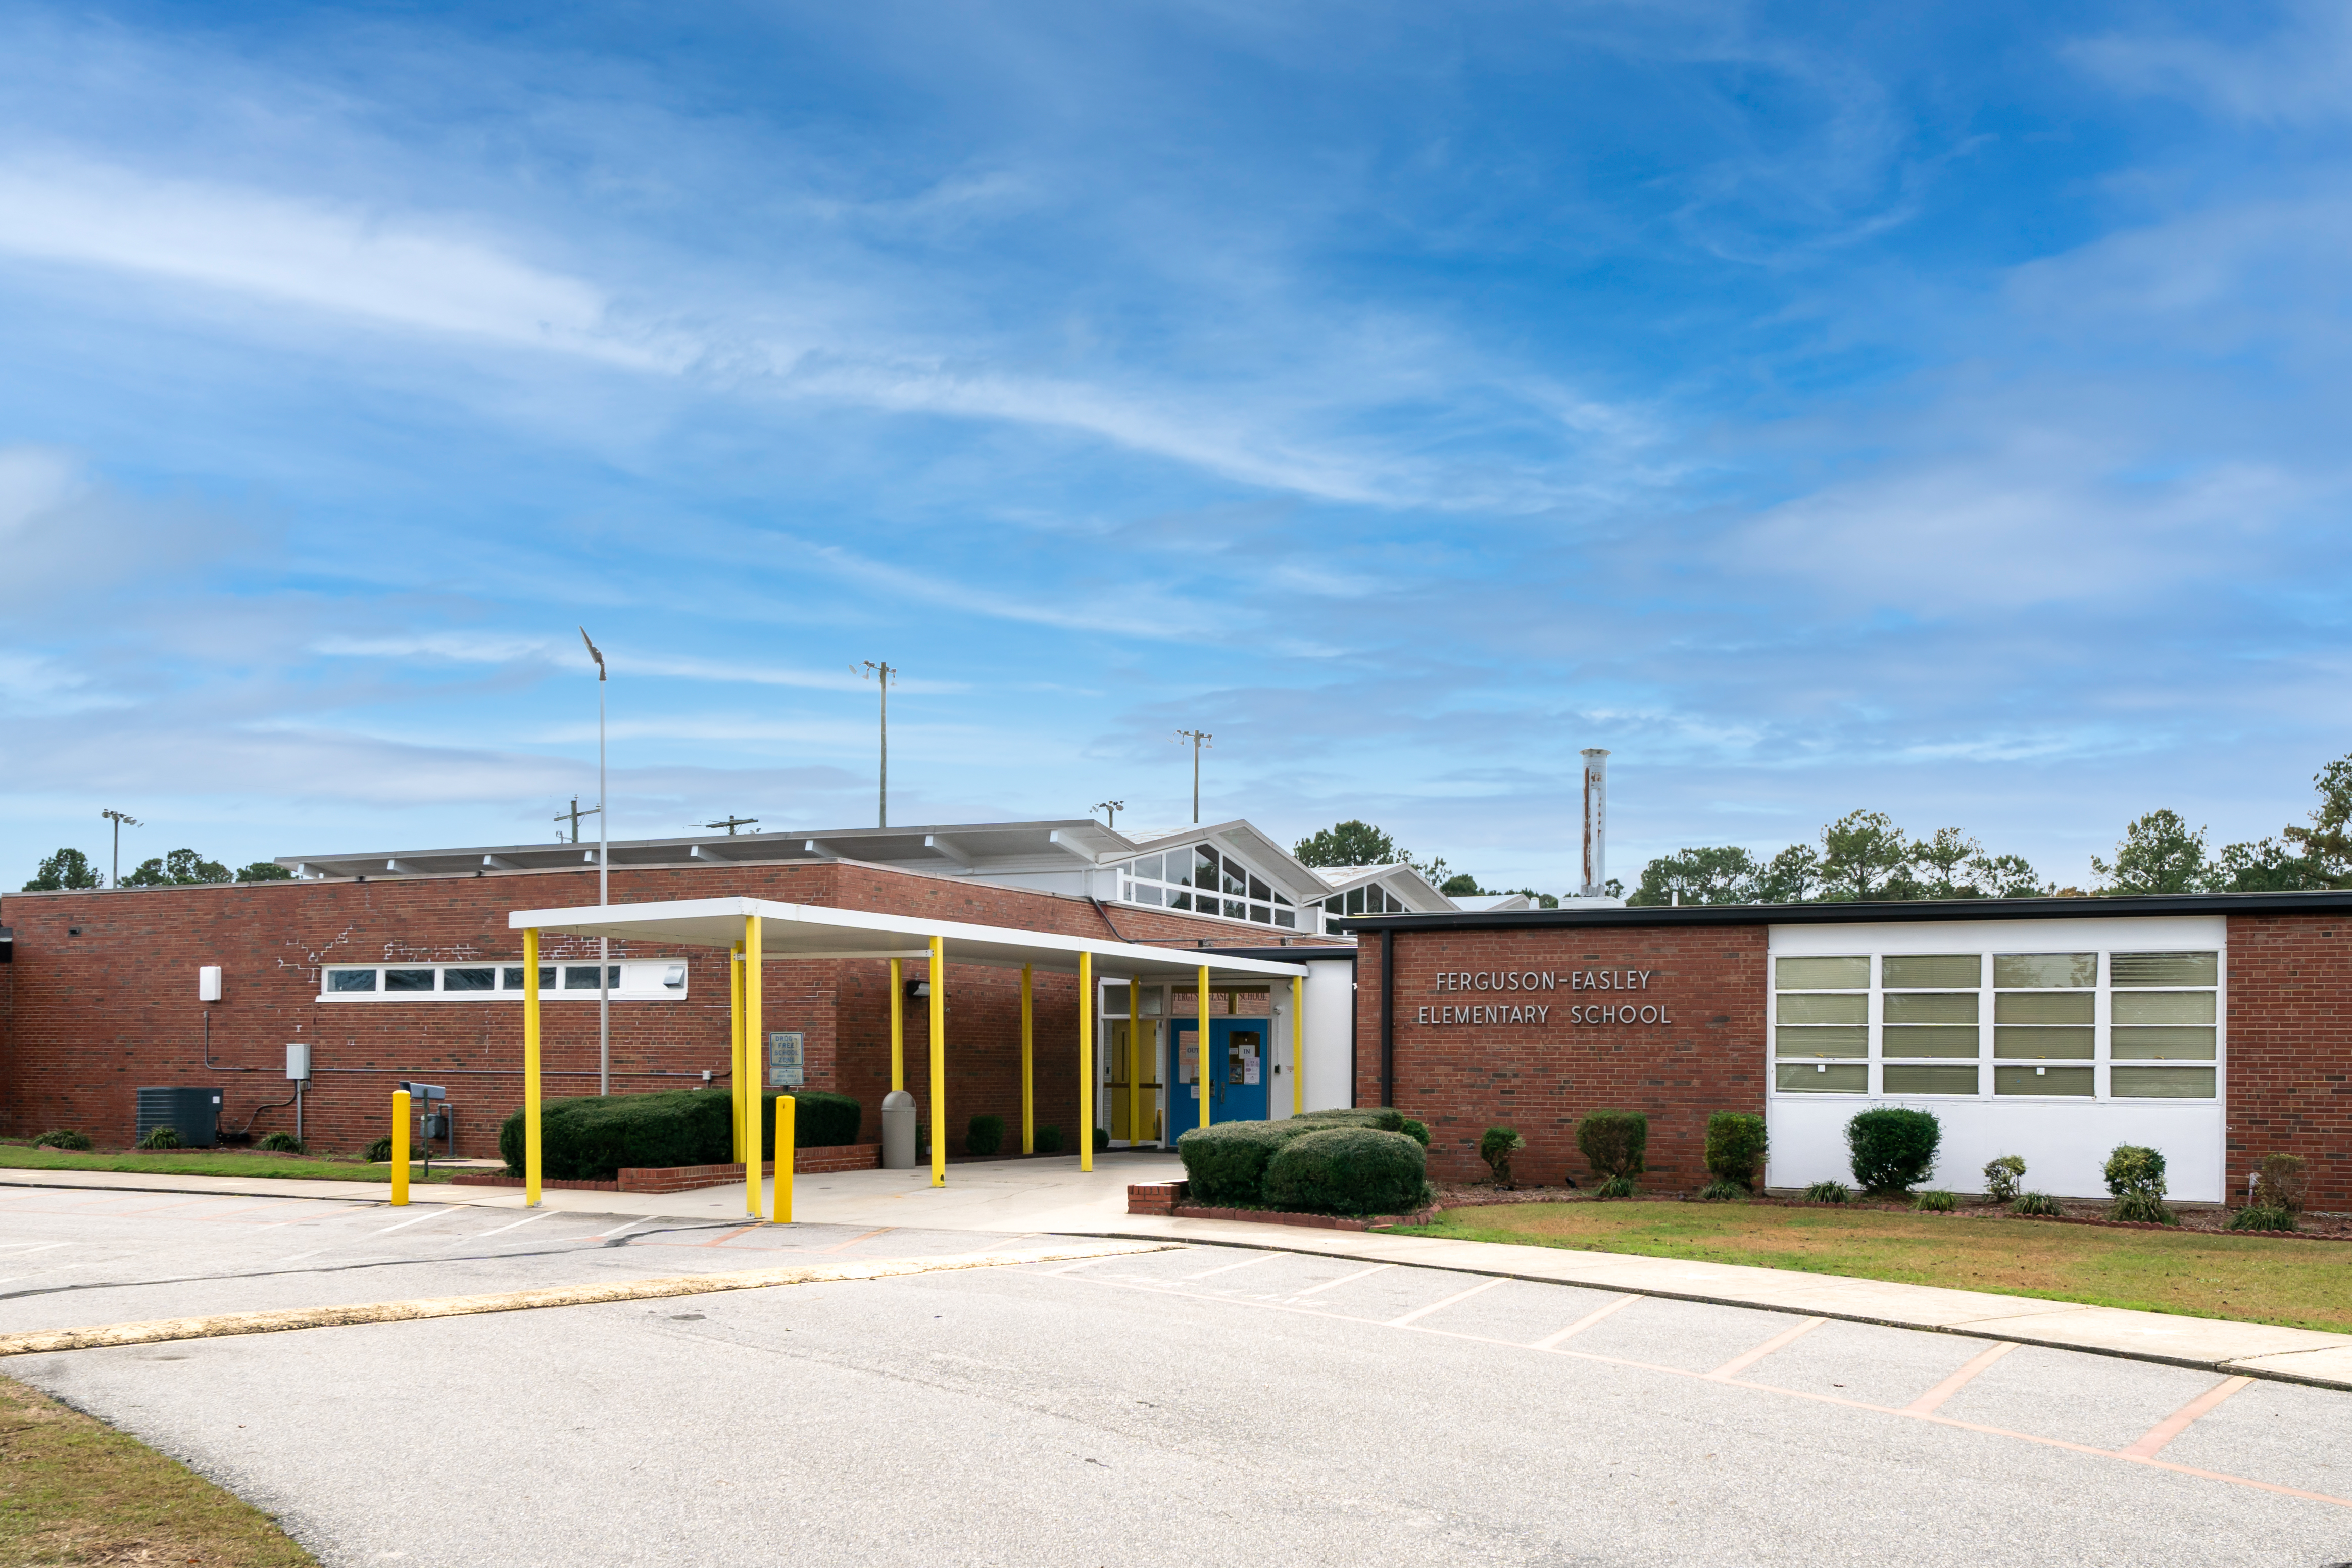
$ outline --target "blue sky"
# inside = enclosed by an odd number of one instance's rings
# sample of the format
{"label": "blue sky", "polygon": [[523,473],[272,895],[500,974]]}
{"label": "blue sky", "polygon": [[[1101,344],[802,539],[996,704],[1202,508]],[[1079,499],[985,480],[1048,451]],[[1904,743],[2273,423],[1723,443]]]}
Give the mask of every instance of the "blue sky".
{"label": "blue sky", "polygon": [[1570,883],[1578,749],[1612,749],[1612,869],[1690,843],[1780,847],[1861,805],[1921,832],[1955,824],[2074,883],[2136,814],[2168,805],[2234,839],[2302,818],[2318,767],[2352,749],[2346,625],[2352,15],[2336,5],[899,5],[736,7],[0,7],[0,875],[12,886],[61,842],[103,852],[101,806],[137,814],[125,859],[189,844],[218,858],[541,839],[572,793],[594,795],[594,693],[576,624],[611,656],[614,833],[646,837],[735,812],[790,829],[871,820],[876,701],[852,663],[892,661],[894,820],[1070,816],[1123,798],[1122,826],[1178,826],[1189,814],[1186,727],[1213,731],[1204,808],[1291,836],[1358,816],[1496,883]]}

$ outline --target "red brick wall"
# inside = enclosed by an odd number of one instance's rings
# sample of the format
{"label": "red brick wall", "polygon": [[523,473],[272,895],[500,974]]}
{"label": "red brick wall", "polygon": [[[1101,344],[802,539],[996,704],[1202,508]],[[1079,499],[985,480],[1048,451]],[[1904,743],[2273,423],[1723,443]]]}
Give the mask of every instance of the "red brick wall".
{"label": "red brick wall", "polygon": [[[1590,1185],[1589,1167],[1575,1145],[1575,1124],[1593,1110],[1639,1110],[1649,1117],[1648,1168],[1658,1188],[1695,1187],[1704,1180],[1702,1154],[1706,1118],[1720,1109],[1761,1112],[1765,1095],[1766,929],[1750,927],[1416,931],[1395,932],[1394,1105],[1431,1126],[1431,1173],[1443,1180],[1485,1176],[1475,1146],[1487,1125],[1512,1125],[1528,1142],[1515,1165],[1523,1179],[1557,1183],[1565,1172]],[[1381,941],[1367,937],[1359,963],[1357,1103],[1380,1104]],[[1441,989],[1440,974],[1553,973],[1557,984],[1550,990]],[[1543,1022],[1423,1023],[1424,1008],[1548,1007]],[[1668,1024],[1571,1023],[1572,1007],[1663,1006]],[[1570,976],[1625,970],[1652,972],[1643,990],[1580,989]]]}
{"label": "red brick wall", "polygon": [[[71,1126],[113,1145],[131,1142],[139,1085],[215,1085],[225,1089],[224,1126],[292,1129],[292,1108],[257,1109],[291,1096],[283,1070],[286,1042],[311,1041],[316,1075],[305,1100],[305,1131],[315,1146],[355,1150],[384,1131],[396,1079],[446,1082],[456,1104],[459,1154],[494,1157],[498,1123],[520,1102],[521,1006],[516,1000],[319,1003],[319,966],[329,963],[518,961],[520,937],[506,926],[509,909],[583,906],[596,898],[593,870],[394,879],[0,895],[0,923],[16,928],[16,962],[0,973],[0,1124],[12,1136]],[[1098,937],[1113,934],[1091,900],[853,864],[614,870],[614,902],[741,895]],[[855,1094],[866,1107],[865,1137],[877,1137],[879,1100],[888,1088],[887,968],[882,960],[768,964],[762,1025],[805,1031],[809,1085]],[[691,968],[687,999],[612,1005],[613,1087],[620,1093],[689,1086],[727,1072],[727,963],[721,952],[615,940],[614,957],[684,957]],[[1000,1113],[1018,1137],[1018,972],[951,964],[948,979],[948,1112],[953,1148],[974,1113]],[[1036,1116],[1076,1147],[1076,985],[1073,976],[1039,976],[1035,990]],[[550,1098],[596,1091],[597,1009],[590,1003],[551,1000],[542,1007],[542,1068]],[[1263,942],[1255,927],[1119,907],[1109,917],[1124,939],[1151,942]],[[908,1007],[908,1082],[927,1118],[927,1012]],[[226,996],[215,1005],[195,1000],[196,968],[222,964]],[[541,949],[548,959],[594,955],[594,941],[550,936]],[[209,1013],[213,1068],[205,1067],[203,1029]]]}
{"label": "red brick wall", "polygon": [[2352,924],[2339,915],[2232,916],[2229,921],[2226,1092],[2229,1103],[2227,1192],[2242,1203],[2249,1173],[2271,1153],[2301,1154],[2307,1162],[2312,1207],[2339,1211],[2352,1207]]}

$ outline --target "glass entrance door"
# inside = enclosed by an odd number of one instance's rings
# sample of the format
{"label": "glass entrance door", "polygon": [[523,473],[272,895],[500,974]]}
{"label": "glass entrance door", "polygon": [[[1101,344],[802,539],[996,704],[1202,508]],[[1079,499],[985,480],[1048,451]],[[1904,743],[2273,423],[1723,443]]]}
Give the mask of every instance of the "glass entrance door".
{"label": "glass entrance door", "polygon": [[[1268,1110],[1267,1020],[1253,1017],[1211,1018],[1208,1085],[1212,1122],[1265,1120]],[[1171,1096],[1170,1140],[1200,1124],[1200,1079],[1197,1022],[1187,1020],[1175,1021],[1176,1089]]]}
{"label": "glass entrance door", "polygon": [[1155,1023],[1150,1020],[1112,1021],[1108,1025],[1110,1047],[1108,1084],[1110,1104],[1110,1137],[1134,1144],[1159,1142],[1160,1123]]}

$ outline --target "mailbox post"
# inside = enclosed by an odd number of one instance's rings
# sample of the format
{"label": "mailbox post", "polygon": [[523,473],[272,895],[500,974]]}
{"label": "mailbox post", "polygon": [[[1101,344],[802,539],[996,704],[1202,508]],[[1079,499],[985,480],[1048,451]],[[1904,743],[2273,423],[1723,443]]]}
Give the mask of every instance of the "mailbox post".
{"label": "mailbox post", "polygon": [[425,1105],[421,1128],[425,1173],[429,1178],[433,1137],[441,1136],[447,1140],[446,1152],[454,1159],[454,1140],[451,1136],[451,1112],[445,1086],[402,1080],[396,1100],[404,1111],[401,1129],[395,1133],[395,1148],[400,1159],[402,1185],[404,1193],[405,1181],[406,1108],[419,1100]]}

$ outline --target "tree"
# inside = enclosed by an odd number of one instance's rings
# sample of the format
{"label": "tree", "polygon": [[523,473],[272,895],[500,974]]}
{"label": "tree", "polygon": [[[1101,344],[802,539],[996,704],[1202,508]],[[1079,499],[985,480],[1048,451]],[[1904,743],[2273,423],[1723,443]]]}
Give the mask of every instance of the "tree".
{"label": "tree", "polygon": [[171,850],[167,857],[150,859],[141,864],[134,872],[122,879],[125,886],[177,886],[226,883],[233,879],[232,873],[222,863],[205,859],[191,847]]}
{"label": "tree", "polygon": [[1526,897],[1536,906],[1545,909],[1555,909],[1559,907],[1559,899],[1554,895],[1538,892],[1530,887],[1518,889],[1504,889],[1508,892],[1515,892]]}
{"label": "tree", "polygon": [[41,891],[97,889],[102,880],[85,853],[76,848],[62,847],[41,861],[35,878],[24,885],[24,891]]}
{"label": "tree", "polygon": [[2310,814],[2310,827],[2287,826],[2282,836],[2298,847],[2308,870],[2303,874],[2319,879],[2304,886],[2352,887],[2352,755],[2329,763],[2313,779],[2321,795],[2321,805]]}
{"label": "tree", "polygon": [[2172,894],[2203,890],[2207,884],[2206,828],[2189,829],[2179,813],[2158,808],[2130,823],[2111,863],[2092,856],[2091,866],[2103,881],[2101,891],[2109,894]]}
{"label": "tree", "polygon": [[256,861],[236,872],[236,880],[240,883],[251,883],[278,881],[292,879],[292,871],[272,861]]}
{"label": "tree", "polygon": [[2276,837],[2228,845],[2208,863],[2207,885],[2211,891],[2256,892],[2320,889],[2338,885],[2317,862],[2296,854]]}
{"label": "tree", "polygon": [[1985,859],[1981,844],[1955,826],[1937,829],[1930,838],[1912,842],[1911,859],[1920,897],[1935,899],[1973,898],[1985,896],[1970,870]]}
{"label": "tree", "polygon": [[1908,877],[1913,857],[1911,845],[1885,814],[1856,810],[1822,829],[1823,852],[1818,868],[1825,900],[1853,900],[1916,896]]}
{"label": "tree", "polygon": [[1757,884],[1757,901],[1763,903],[1795,903],[1810,901],[1822,882],[1820,857],[1810,846],[1800,844],[1787,847],[1764,867]]}
{"label": "tree", "polygon": [[1463,872],[1447,877],[1438,887],[1438,890],[1450,898],[1475,896],[1486,896],[1489,890],[1481,888],[1473,874]]}
{"label": "tree", "polygon": [[1650,861],[1644,868],[1637,887],[1627,901],[1632,906],[1668,905],[1678,892],[1681,902],[1690,904],[1741,904],[1758,901],[1758,885],[1764,869],[1746,848],[1737,846],[1691,847]]}
{"label": "tree", "polygon": [[2023,858],[2015,854],[1979,858],[1971,862],[1970,870],[1986,897],[2005,898],[2047,896],[2056,891],[2053,885],[2043,881]]}
{"label": "tree", "polygon": [[1409,858],[1387,833],[1363,821],[1350,819],[1296,842],[1292,853],[1303,864],[1315,868],[1389,865],[1405,862]]}

